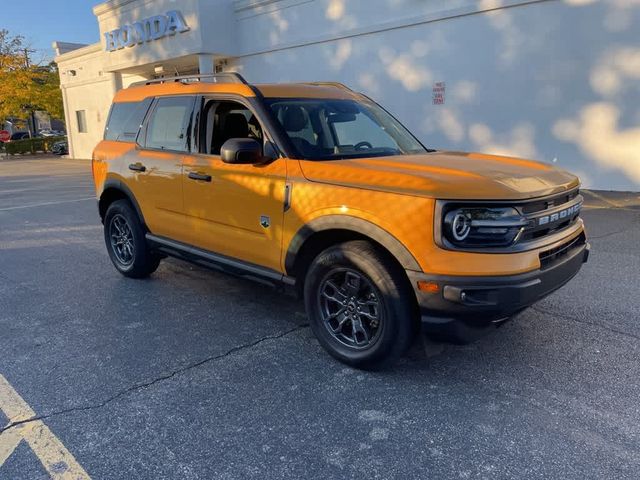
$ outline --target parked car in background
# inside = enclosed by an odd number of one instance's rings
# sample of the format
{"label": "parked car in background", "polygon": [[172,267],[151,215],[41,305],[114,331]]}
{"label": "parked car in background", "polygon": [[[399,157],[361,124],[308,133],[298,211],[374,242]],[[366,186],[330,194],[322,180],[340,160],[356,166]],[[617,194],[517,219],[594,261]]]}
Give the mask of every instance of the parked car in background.
{"label": "parked car in background", "polygon": [[10,141],[21,140],[27,138],[29,138],[29,132],[16,132],[12,134],[11,137]]}
{"label": "parked car in background", "polygon": [[44,137],[50,137],[61,136],[65,135],[65,133],[61,131],[57,130],[49,129],[43,129],[38,132],[38,135]]}
{"label": "parked car in background", "polygon": [[63,140],[56,142],[52,145],[51,150],[52,153],[59,155],[63,155],[68,154],[68,145],[67,140]]}

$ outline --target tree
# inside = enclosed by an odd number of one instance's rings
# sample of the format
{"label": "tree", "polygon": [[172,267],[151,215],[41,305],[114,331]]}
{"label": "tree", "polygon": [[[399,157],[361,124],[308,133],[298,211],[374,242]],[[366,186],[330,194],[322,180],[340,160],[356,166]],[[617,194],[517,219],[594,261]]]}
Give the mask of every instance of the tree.
{"label": "tree", "polygon": [[0,72],[15,70],[16,68],[25,67],[25,51],[27,54],[30,50],[25,44],[25,38],[19,35],[13,36],[5,29],[0,29]]}
{"label": "tree", "polygon": [[53,118],[63,118],[62,96],[59,85],[59,78],[55,62],[44,65],[33,63],[30,56],[33,52],[26,43],[23,37],[19,35],[11,35],[7,30],[1,29],[0,34],[0,119],[8,117],[30,117],[36,109],[48,112]]}

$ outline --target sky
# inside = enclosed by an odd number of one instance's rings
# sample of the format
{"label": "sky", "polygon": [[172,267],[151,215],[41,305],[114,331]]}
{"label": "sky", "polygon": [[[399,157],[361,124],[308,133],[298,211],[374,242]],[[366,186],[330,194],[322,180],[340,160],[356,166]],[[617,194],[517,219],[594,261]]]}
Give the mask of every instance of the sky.
{"label": "sky", "polygon": [[7,29],[12,34],[18,34],[24,36],[33,48],[37,50],[34,60],[52,60],[54,55],[51,45],[53,41],[65,41],[75,43],[94,43],[100,41],[97,21],[92,11],[92,7],[102,2],[98,0],[0,0],[0,29]]}

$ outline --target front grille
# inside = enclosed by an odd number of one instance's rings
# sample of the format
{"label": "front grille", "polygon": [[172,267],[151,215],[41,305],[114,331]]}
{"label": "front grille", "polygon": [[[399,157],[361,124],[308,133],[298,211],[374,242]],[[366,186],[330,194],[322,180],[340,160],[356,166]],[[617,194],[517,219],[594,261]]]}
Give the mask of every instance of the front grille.
{"label": "front grille", "polygon": [[579,195],[579,191],[580,190],[576,189],[570,192],[566,192],[550,198],[549,199],[534,201],[525,204],[522,208],[522,212],[524,215],[539,212],[547,209],[554,205],[559,205],[568,203]]}
{"label": "front grille", "polygon": [[[437,200],[435,210],[435,218],[441,221],[436,222],[434,231],[436,243],[442,248],[453,250],[488,253],[508,253],[542,249],[580,231],[579,219],[583,201],[578,188],[574,189],[550,196],[528,200],[512,201],[483,201],[465,202]],[[510,244],[491,244],[489,240],[461,246],[453,245],[446,237],[446,230],[445,216],[454,210],[475,209],[484,210],[505,209],[505,207],[517,210],[518,214],[507,218],[502,222],[495,219],[495,225],[484,226],[495,230],[496,235],[512,234]]]}
{"label": "front grille", "polygon": [[581,233],[580,235],[558,246],[540,253],[539,256],[542,271],[543,270],[552,266],[558,261],[568,254],[574,249],[580,247],[585,244],[586,240],[585,234]]}
{"label": "front grille", "polygon": [[569,227],[578,220],[583,199],[576,188],[576,190],[545,199],[525,203],[519,206],[520,211],[528,219],[528,224],[524,229],[519,239],[521,243],[540,239]]}

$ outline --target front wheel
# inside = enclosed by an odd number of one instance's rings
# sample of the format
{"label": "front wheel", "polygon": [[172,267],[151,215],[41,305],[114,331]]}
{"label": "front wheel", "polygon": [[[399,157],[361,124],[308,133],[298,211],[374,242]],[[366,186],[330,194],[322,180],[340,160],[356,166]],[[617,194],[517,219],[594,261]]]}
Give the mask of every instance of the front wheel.
{"label": "front wheel", "polygon": [[333,356],[343,362],[359,368],[374,369],[388,365],[405,353],[412,340],[415,322],[413,305],[404,272],[395,262],[366,241],[352,241],[331,247],[320,254],[312,263],[307,273],[304,288],[305,304],[312,328],[321,345]]}
{"label": "front wheel", "polygon": [[160,261],[160,256],[150,251],[147,245],[143,228],[137,214],[127,200],[118,200],[109,205],[104,218],[104,234],[106,246],[112,263],[121,274],[133,278],[143,278],[148,276],[158,268]]}

